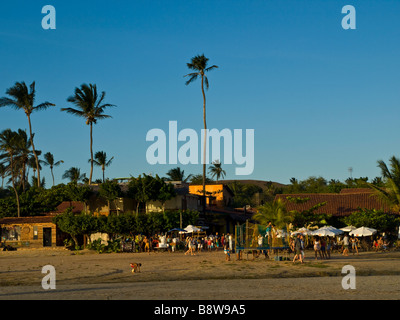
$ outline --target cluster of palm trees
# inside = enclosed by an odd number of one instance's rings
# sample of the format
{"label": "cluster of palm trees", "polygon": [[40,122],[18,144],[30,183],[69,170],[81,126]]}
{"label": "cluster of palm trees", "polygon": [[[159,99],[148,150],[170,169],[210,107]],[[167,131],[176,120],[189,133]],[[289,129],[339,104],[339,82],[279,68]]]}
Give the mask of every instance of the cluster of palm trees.
{"label": "cluster of palm trees", "polygon": [[[36,91],[34,82],[28,86],[23,82],[16,82],[14,86],[6,90],[7,97],[0,98],[0,107],[10,107],[17,110],[22,110],[27,117],[29,129],[29,135],[23,130],[14,131],[10,129],[6,129],[0,132],[0,175],[2,179],[2,187],[4,187],[4,179],[9,176],[10,178],[8,183],[11,183],[17,198],[18,216],[19,212],[18,188],[26,189],[29,173],[29,168],[33,168],[36,186],[40,188],[44,183],[44,179],[41,179],[41,174],[42,164],[50,167],[54,186],[54,177],[53,168],[59,166],[63,161],[55,161],[53,153],[47,152],[44,156],[44,160],[40,160],[41,151],[36,149],[34,141],[35,134],[33,133],[31,117],[32,113],[45,110],[56,105],[46,101],[35,106],[35,101]],[[91,170],[88,184],[92,184],[93,166],[95,164],[102,167],[104,181],[104,171],[106,166],[110,165],[113,158],[108,160],[105,152],[99,151],[94,158],[93,153],[93,124],[96,124],[98,120],[112,117],[104,114],[104,109],[113,105],[104,103],[105,95],[105,91],[98,94],[96,85],[88,84],[82,84],[80,88],[75,88],[75,94],[69,97],[67,101],[73,104],[76,108],[62,108],[61,110],[83,118],[90,127],[90,151],[91,157],[89,161],[91,165]],[[74,171],[71,168],[68,172]],[[63,175],[68,176],[67,172]]]}
{"label": "cluster of palm trees", "polygon": [[[55,106],[55,104],[47,101],[35,105],[36,89],[35,81],[28,86],[23,82],[16,82],[15,85],[6,90],[6,97],[0,98],[0,107],[10,107],[24,112],[28,121],[29,135],[23,130],[13,131],[7,128],[0,133],[0,175],[3,187],[5,178],[10,177],[9,183],[13,186],[15,192],[18,197],[17,187],[20,186],[24,189],[27,184],[28,172],[31,167],[34,172],[35,185],[40,188],[44,183],[44,179],[41,179],[41,165],[50,166],[54,186],[54,177],[53,168],[63,164],[62,160],[55,161],[54,155],[49,152],[44,155],[44,160],[40,160],[41,151],[35,148],[35,135],[33,131],[31,117],[34,112],[42,111]],[[90,139],[90,171],[89,178],[75,166],[65,171],[63,178],[73,181],[85,181],[90,185],[93,179],[93,169],[94,165],[101,167],[103,174],[103,183],[105,179],[105,168],[111,164],[113,157],[108,160],[106,152],[100,151],[94,154],[93,149],[93,126],[100,120],[112,117],[104,113],[106,109],[115,106],[104,101],[106,95],[104,91],[98,92],[96,84],[82,84],[80,87],[76,87],[73,95],[67,98],[67,102],[71,103],[72,107],[61,108],[61,111],[83,118],[89,127]],[[209,87],[209,82],[206,73],[219,67],[215,65],[208,66],[208,59],[203,54],[194,56],[187,65],[191,73],[184,76],[188,78],[186,85],[190,84],[200,77],[201,81],[201,88],[203,100],[203,117],[204,129],[207,129],[206,118],[206,97],[205,92]],[[221,164],[217,160],[210,169],[210,173],[218,179],[221,175],[225,175],[225,171],[221,169]],[[203,193],[205,197],[206,165],[204,160],[202,177],[203,183]],[[206,149],[206,130],[204,140],[204,149]]]}

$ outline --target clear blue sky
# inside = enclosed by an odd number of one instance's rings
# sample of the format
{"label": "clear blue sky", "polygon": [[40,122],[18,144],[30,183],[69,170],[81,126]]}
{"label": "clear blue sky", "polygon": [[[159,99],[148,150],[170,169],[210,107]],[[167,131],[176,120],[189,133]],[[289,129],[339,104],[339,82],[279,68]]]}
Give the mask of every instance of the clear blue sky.
{"label": "clear blue sky", "polygon": [[[99,89],[107,92],[106,102],[118,105],[106,112],[114,117],[100,122],[94,127],[94,151],[103,150],[116,159],[106,172],[107,177],[127,177],[145,172],[163,176],[173,165],[150,166],[146,160],[146,150],[151,143],[145,141],[146,134],[152,127],[167,130],[169,121],[178,120],[178,129],[191,128],[199,131],[202,127],[202,99],[199,81],[187,87],[183,76],[189,72],[186,65],[193,56],[204,53],[218,69],[209,74],[210,88],[207,94],[208,128],[255,129],[255,168],[252,176],[234,176],[234,165],[225,165],[228,179],[261,179],[288,183],[291,177],[302,179],[312,176],[343,180],[349,176],[348,168],[353,166],[353,177],[366,176],[371,178],[380,175],[376,162],[400,153],[400,4],[399,0],[371,1],[306,0],[172,1],[18,1],[0,3],[0,96],[17,81],[36,82],[37,102],[49,101],[58,105],[52,109],[32,115],[36,147],[44,152],[52,152],[57,160],[61,159],[66,162],[55,170],[56,182],[62,182],[61,174],[74,165],[89,174],[89,128],[82,119],[60,112],[60,108],[71,106],[65,101],[81,83],[96,83]],[[0,111],[0,130],[27,128],[25,113],[3,107]],[[345,30],[341,28],[342,7],[349,4],[356,8],[357,30]],[[56,30],[43,30],[41,8],[48,3],[56,8]],[[180,166],[188,173],[201,173],[201,166]],[[49,187],[52,181],[47,167],[43,171]],[[95,168],[95,178],[101,178],[101,169]]]}

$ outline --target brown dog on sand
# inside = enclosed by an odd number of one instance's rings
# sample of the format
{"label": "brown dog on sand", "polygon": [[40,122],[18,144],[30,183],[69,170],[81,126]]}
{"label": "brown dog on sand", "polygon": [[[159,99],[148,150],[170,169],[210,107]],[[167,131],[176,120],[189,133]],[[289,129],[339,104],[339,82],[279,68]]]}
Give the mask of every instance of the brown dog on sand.
{"label": "brown dog on sand", "polygon": [[140,272],[140,268],[142,264],[140,263],[131,263],[130,265],[132,268],[132,273]]}

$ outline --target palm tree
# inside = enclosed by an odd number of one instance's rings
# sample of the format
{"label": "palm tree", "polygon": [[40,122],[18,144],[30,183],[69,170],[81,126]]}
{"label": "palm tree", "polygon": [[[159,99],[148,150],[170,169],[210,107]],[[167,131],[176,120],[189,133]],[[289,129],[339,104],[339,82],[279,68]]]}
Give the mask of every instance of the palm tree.
{"label": "palm tree", "polygon": [[[198,55],[192,58],[190,63],[187,63],[187,67],[191,70],[195,71],[184,76],[190,78],[186,81],[186,85],[188,85],[194,81],[200,76],[201,78],[201,87],[203,99],[203,112],[204,134],[203,157],[203,196],[205,200],[206,191],[205,187],[206,181],[206,145],[207,135],[206,131],[207,127],[206,120],[206,98],[204,88],[204,84],[208,91],[209,85],[208,79],[206,73],[218,67],[219,66],[214,65],[210,67],[206,67],[209,59],[203,55]],[[203,212],[205,208],[203,205]]]}
{"label": "palm tree", "polygon": [[35,158],[37,171],[37,184],[40,188],[40,172],[38,155],[37,155],[33,139],[34,135],[32,132],[31,118],[31,114],[36,111],[44,110],[50,107],[56,105],[49,102],[45,102],[38,105],[34,106],[36,92],[35,89],[35,81],[28,88],[25,82],[16,82],[14,86],[6,90],[6,94],[10,96],[11,98],[6,97],[0,98],[0,107],[8,106],[13,108],[17,110],[23,110],[27,116],[29,127],[30,137],[32,150]]}
{"label": "palm tree", "polygon": [[221,176],[224,177],[226,176],[226,172],[222,169],[221,164],[219,160],[217,160],[213,162],[209,169],[209,173],[211,174],[212,178],[216,177],[216,181],[218,182],[218,181]]}
{"label": "palm tree", "polygon": [[[33,179],[38,179],[37,178],[36,173],[37,172],[36,161],[34,156],[30,155],[27,162],[28,169],[27,172],[27,177],[29,177],[29,168],[32,168],[33,170]],[[39,159],[39,170],[42,170],[42,165],[44,162],[43,160]],[[41,155],[42,151],[38,150],[36,150],[36,153],[38,157]],[[35,180],[31,180],[33,181]]]}
{"label": "palm tree", "polygon": [[378,162],[378,166],[381,170],[382,175],[383,179],[384,187],[380,187],[379,185],[372,184],[368,184],[375,192],[379,198],[381,198],[384,202],[388,203],[391,208],[396,212],[400,212],[400,159],[394,156],[389,159],[390,167],[389,169],[384,161],[380,160]]}
{"label": "palm tree", "polygon": [[[98,166],[102,168],[103,178],[103,184],[105,181],[105,168],[111,165],[112,162],[114,158],[113,156],[111,159],[107,160],[107,156],[106,152],[100,151],[98,152],[96,152],[93,162],[96,166]],[[89,158],[89,162],[91,161]]]}
{"label": "palm tree", "polygon": [[66,111],[66,112],[86,119],[86,124],[90,126],[90,149],[91,159],[90,157],[91,169],[89,179],[89,184],[92,184],[93,168],[94,161],[93,154],[93,124],[96,124],[98,120],[112,117],[109,115],[105,115],[104,112],[105,108],[110,107],[115,107],[111,104],[103,104],[105,96],[104,90],[99,96],[97,92],[97,86],[92,84],[82,84],[80,88],[75,88],[75,94],[67,99],[67,101],[75,105],[78,109],[68,108],[62,108],[61,111]]}
{"label": "palm tree", "polygon": [[270,220],[273,225],[280,229],[285,228],[293,219],[293,213],[287,211],[285,203],[283,199],[279,198],[272,202],[268,202],[261,206],[257,208],[257,213],[254,214],[252,218],[258,222],[263,225],[267,225]]}
{"label": "palm tree", "polygon": [[53,186],[55,185],[55,181],[53,172],[53,168],[58,166],[62,163],[64,163],[64,161],[62,160],[60,160],[56,162],[55,163],[54,156],[51,152],[47,152],[44,156],[44,159],[43,164],[50,167],[52,177],[53,181]]}
{"label": "palm tree", "polygon": [[86,174],[85,173],[81,174],[81,172],[79,168],[75,167],[71,167],[71,168],[65,171],[62,177],[64,179],[69,179],[70,181],[71,182],[76,183],[85,179],[86,178]]}
{"label": "palm tree", "polygon": [[16,187],[15,180],[15,157],[19,152],[17,143],[18,137],[18,133],[13,131],[10,129],[6,129],[0,133],[0,150],[4,152],[1,156],[1,160],[8,162],[9,166],[9,170],[11,177],[12,186],[14,190],[16,198],[17,206],[17,216],[20,217],[20,208],[19,195]]}
{"label": "palm tree", "polygon": [[192,174],[190,174],[185,178],[184,170],[181,170],[180,166],[175,168],[171,169],[165,174],[168,176],[167,180],[172,181],[178,181],[187,182],[192,176]]}

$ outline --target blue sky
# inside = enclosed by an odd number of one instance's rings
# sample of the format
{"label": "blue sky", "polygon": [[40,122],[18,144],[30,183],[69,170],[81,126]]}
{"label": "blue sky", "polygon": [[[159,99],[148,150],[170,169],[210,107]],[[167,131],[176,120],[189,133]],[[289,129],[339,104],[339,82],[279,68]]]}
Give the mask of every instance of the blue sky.
{"label": "blue sky", "polygon": [[[153,128],[168,129],[168,121],[178,120],[178,129],[193,128],[199,132],[202,127],[202,99],[199,81],[185,87],[186,64],[195,55],[204,53],[219,69],[209,73],[210,88],[207,93],[207,120],[209,128],[255,129],[255,168],[251,176],[235,176],[234,165],[224,165],[228,179],[260,179],[288,183],[291,177],[302,179],[312,176],[343,180],[349,176],[348,168],[353,167],[353,177],[366,176],[370,178],[380,175],[376,162],[399,154],[400,138],[400,41],[400,4],[399,0],[373,1],[302,0],[190,1],[53,1],[3,1],[0,5],[0,96],[17,81],[36,82],[37,102],[49,101],[57,104],[53,109],[37,113],[32,116],[36,147],[44,152],[51,152],[66,163],[55,169],[56,182],[67,182],[60,179],[63,172],[74,165],[89,175],[89,128],[82,119],[60,112],[60,108],[71,106],[65,101],[81,83],[96,83],[99,89],[107,92],[106,101],[118,106],[106,112],[114,118],[99,122],[94,128],[94,151],[101,150],[116,158],[106,172],[107,177],[123,177],[136,176],[144,172],[163,175],[175,165],[148,165],[145,152],[151,143],[146,141],[146,133]],[[27,128],[25,113],[3,107],[0,111],[0,130]],[[342,7],[349,4],[356,8],[357,30],[345,30],[341,27]],[[56,8],[56,30],[43,30],[41,8],[48,3]],[[188,173],[201,173],[201,165],[180,166]],[[47,167],[42,171],[49,187],[52,181]],[[94,178],[101,178],[101,169],[95,168]]]}

